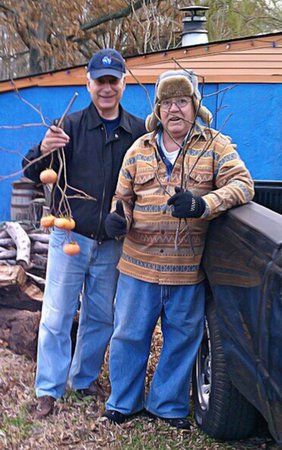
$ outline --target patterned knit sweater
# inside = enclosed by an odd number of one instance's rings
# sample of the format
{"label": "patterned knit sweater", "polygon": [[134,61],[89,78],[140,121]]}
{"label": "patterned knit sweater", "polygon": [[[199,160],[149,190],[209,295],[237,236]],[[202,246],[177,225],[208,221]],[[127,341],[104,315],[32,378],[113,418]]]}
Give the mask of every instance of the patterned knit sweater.
{"label": "patterned knit sweater", "polygon": [[[169,178],[166,167],[158,152],[154,133],[147,134],[138,139],[127,152],[124,159],[112,205],[113,212],[117,198],[122,200],[128,224],[128,231],[125,238],[122,255],[118,267],[121,273],[152,283],[175,285],[189,285],[198,283],[205,278],[200,266],[209,220],[231,207],[250,201],[254,194],[253,182],[246,167],[228,138],[214,130],[200,127],[198,124],[192,134],[183,162],[183,155],[178,155]],[[202,196],[206,203],[206,209],[202,217],[198,219],[179,220],[171,215],[171,210],[166,201],[175,193],[175,187],[181,185],[181,173],[184,168],[183,187],[196,196]]]}

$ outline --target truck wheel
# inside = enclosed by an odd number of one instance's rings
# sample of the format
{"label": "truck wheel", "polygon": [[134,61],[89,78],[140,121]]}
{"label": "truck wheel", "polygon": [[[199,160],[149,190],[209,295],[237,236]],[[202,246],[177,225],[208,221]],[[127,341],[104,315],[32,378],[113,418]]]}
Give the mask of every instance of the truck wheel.
{"label": "truck wheel", "polygon": [[209,301],[206,310],[206,315],[204,336],[198,353],[193,372],[192,383],[192,394],[195,419],[200,428],[209,435],[215,438],[224,440],[241,439],[245,439],[251,436],[255,431],[259,413],[240,393],[232,384],[228,373],[222,346],[215,310],[215,305],[213,301]]}

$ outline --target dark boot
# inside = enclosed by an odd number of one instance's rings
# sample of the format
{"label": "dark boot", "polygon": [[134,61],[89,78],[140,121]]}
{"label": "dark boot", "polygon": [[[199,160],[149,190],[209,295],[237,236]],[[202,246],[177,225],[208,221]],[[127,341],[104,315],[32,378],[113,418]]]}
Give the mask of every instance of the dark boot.
{"label": "dark boot", "polygon": [[118,411],[114,410],[105,410],[102,417],[106,417],[109,421],[117,424],[121,424],[125,422],[131,416],[127,416],[123,414]]}
{"label": "dark boot", "polygon": [[167,423],[172,426],[180,429],[191,430],[191,425],[188,419],[182,418],[163,418],[163,420]]}
{"label": "dark boot", "polygon": [[35,420],[39,420],[44,418],[53,413],[54,409],[54,404],[56,400],[55,398],[46,395],[38,398],[38,402],[36,410],[34,414],[34,418]]}
{"label": "dark boot", "polygon": [[143,415],[148,417],[149,418],[154,419],[154,420],[158,418],[162,420],[168,424],[172,426],[180,429],[191,430],[191,424],[188,419],[184,418],[166,418],[158,416],[154,414],[147,410],[144,410]]}
{"label": "dark boot", "polygon": [[105,401],[107,397],[106,393],[104,392],[102,387],[98,381],[96,379],[95,381],[91,383],[89,387],[84,389],[77,389],[77,391],[82,397],[87,396],[91,396],[96,400]]}

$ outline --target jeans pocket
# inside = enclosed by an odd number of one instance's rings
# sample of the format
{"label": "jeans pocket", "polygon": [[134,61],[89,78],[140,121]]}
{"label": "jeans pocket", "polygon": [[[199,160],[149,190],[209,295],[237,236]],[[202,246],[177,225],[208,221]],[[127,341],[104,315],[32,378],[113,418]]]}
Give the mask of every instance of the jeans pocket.
{"label": "jeans pocket", "polygon": [[62,245],[67,242],[67,236],[66,231],[58,228],[54,227],[51,232],[49,244],[51,246],[57,245]]}

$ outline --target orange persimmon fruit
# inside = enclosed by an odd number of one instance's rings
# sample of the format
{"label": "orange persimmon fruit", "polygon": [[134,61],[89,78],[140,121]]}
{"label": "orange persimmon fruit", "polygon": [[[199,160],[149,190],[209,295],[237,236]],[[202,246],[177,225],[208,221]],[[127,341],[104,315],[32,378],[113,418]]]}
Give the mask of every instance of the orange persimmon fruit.
{"label": "orange persimmon fruit", "polygon": [[40,177],[41,182],[45,184],[51,183],[55,183],[57,180],[57,174],[54,170],[49,168],[50,169],[46,169],[41,172],[39,177]]}
{"label": "orange persimmon fruit", "polygon": [[52,227],[54,225],[55,217],[51,214],[46,216],[45,216],[41,218],[40,222],[41,226],[45,228]]}
{"label": "orange persimmon fruit", "polygon": [[60,218],[55,218],[54,223],[54,225],[58,228],[66,230],[70,230],[74,229],[75,225],[75,220],[69,217],[58,217]]}
{"label": "orange persimmon fruit", "polygon": [[80,247],[78,243],[73,241],[74,242],[72,242],[65,244],[64,243],[63,249],[64,253],[68,254],[69,255],[75,255],[79,253],[80,251]]}

